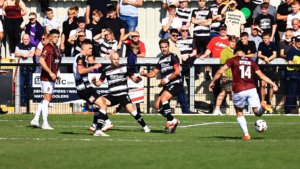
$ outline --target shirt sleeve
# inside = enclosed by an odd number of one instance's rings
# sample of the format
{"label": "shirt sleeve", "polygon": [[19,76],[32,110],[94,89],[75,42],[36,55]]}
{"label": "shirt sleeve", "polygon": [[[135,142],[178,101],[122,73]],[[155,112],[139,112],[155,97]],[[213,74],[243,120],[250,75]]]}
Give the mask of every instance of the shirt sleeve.
{"label": "shirt sleeve", "polygon": [[50,54],[50,50],[52,50],[48,47],[50,46],[44,46],[42,50],[41,57],[43,57],[45,60]]}
{"label": "shirt sleeve", "polygon": [[105,81],[106,77],[106,69],[104,69],[101,74],[100,79],[102,82]]}
{"label": "shirt sleeve", "polygon": [[262,51],[263,46],[263,42],[262,42],[259,44],[258,51]]}
{"label": "shirt sleeve", "polygon": [[118,43],[115,39],[113,46],[112,44],[112,50],[117,51],[118,49]]}
{"label": "shirt sleeve", "polygon": [[145,52],[146,54],[146,51],[145,44],[142,42],[139,43],[140,51],[138,52],[142,53]]}
{"label": "shirt sleeve", "polygon": [[171,59],[172,63],[172,65],[179,64],[180,64],[180,61],[177,55],[175,54],[173,54]]}

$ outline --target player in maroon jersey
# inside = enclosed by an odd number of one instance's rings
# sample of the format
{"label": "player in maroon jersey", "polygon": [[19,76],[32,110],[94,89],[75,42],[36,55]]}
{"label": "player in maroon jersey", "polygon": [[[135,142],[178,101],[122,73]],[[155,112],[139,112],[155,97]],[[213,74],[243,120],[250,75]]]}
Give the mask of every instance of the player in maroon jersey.
{"label": "player in maroon jersey", "polygon": [[54,29],[50,31],[50,40],[48,44],[47,44],[43,47],[39,62],[42,68],[41,77],[40,75],[41,83],[41,91],[43,94],[44,98],[39,104],[35,116],[31,122],[31,125],[38,127],[39,127],[39,117],[42,111],[43,121],[42,129],[53,130],[53,129],[49,124],[47,119],[48,115],[48,107],[49,103],[52,99],[52,98],[55,82],[58,79],[57,74],[60,61],[61,57],[61,54],[59,49],[57,45],[60,33],[58,30]]}
{"label": "player in maroon jersey", "polygon": [[255,74],[261,79],[268,83],[272,86],[274,91],[277,91],[278,89],[277,85],[271,80],[261,72],[257,65],[251,58],[243,57],[246,54],[240,49],[235,50],[235,57],[232,58],[226,61],[225,65],[220,68],[214,77],[209,86],[209,90],[212,91],[215,85],[215,81],[218,80],[225,71],[230,68],[232,69],[233,86],[233,90],[234,94],[232,98],[235,109],[236,110],[237,120],[241,128],[244,133],[243,140],[250,140],[250,136],[248,132],[247,123],[245,118],[243,114],[243,109],[246,103],[251,107],[256,116],[261,116],[265,110],[270,111],[272,110],[270,106],[265,103],[260,103],[260,100],[256,88],[254,76]]}

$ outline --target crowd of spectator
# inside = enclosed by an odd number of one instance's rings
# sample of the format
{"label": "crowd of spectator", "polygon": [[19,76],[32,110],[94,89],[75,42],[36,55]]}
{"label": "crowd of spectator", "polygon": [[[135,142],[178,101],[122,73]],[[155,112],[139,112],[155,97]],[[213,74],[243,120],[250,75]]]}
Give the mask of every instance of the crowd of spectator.
{"label": "crowd of spectator", "polygon": [[[285,58],[288,64],[298,64],[296,55],[299,49],[297,45],[300,33],[300,9],[299,0],[216,0],[212,1],[198,0],[198,6],[190,7],[189,0],[162,0],[162,10],[167,12],[161,23],[161,29],[157,30],[159,38],[169,39],[170,51],[178,56],[182,65],[182,80],[186,82],[189,90],[189,67],[184,65],[193,64],[196,58],[221,58],[221,64],[233,56],[233,50],[240,47],[245,53],[245,57],[249,57],[259,64],[269,64],[274,58]],[[85,16],[78,16],[79,7],[75,6],[69,8],[66,12],[67,17],[66,21],[60,21],[51,8],[44,8],[44,18],[42,23],[37,22],[37,14],[33,12],[29,13],[25,4],[22,0],[12,0],[8,1],[0,0],[0,18],[0,41],[3,37],[4,28],[11,57],[19,57],[23,59],[33,59],[37,63],[43,47],[47,42],[48,34],[52,29],[61,30],[60,49],[66,57],[74,57],[80,50],[81,43],[88,38],[93,44],[93,56],[109,59],[111,54],[116,52],[128,58],[128,62],[134,64],[139,57],[145,57],[146,53],[145,45],[140,39],[140,35],[137,30],[138,22],[138,8],[143,6],[143,0],[119,0],[116,6],[109,0],[86,0]],[[287,69],[281,68],[277,71],[275,67],[263,66],[262,71],[275,80],[276,73],[281,74],[281,86],[299,85],[299,68]],[[215,89],[214,95],[215,99],[212,104],[216,105],[216,114],[220,114],[220,107],[227,93],[230,93],[230,87],[224,89],[224,85],[229,84],[232,77],[227,72]],[[292,91],[284,87],[283,96],[278,106],[287,105],[286,113],[291,113],[291,109],[295,106],[295,95],[300,92],[296,86]],[[262,81],[259,85],[262,101],[271,104],[273,97],[273,93],[270,87],[266,98],[266,83]],[[178,99],[183,113],[190,113],[184,87]],[[215,74],[218,67],[207,67],[205,69],[205,79],[210,80],[211,75]],[[27,14],[29,19],[26,24],[22,25],[23,19]],[[39,67],[30,71],[40,72]],[[25,33],[21,42],[21,32]],[[217,98],[221,98],[222,102],[218,102]],[[133,68],[136,73],[139,68]],[[22,83],[27,79],[21,78]],[[293,98],[290,98],[291,93]]]}

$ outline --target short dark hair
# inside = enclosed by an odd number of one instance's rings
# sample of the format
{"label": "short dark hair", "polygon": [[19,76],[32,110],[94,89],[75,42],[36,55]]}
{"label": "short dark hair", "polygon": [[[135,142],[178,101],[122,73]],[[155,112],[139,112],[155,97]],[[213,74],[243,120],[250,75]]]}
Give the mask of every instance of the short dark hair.
{"label": "short dark hair", "polygon": [[92,41],[88,39],[87,39],[83,41],[82,40],[81,47],[81,48],[85,45],[93,45]]}
{"label": "short dark hair", "polygon": [[269,4],[266,2],[265,2],[261,4],[260,7],[262,9],[268,9],[269,8]]}
{"label": "short dark hair", "polygon": [[262,35],[262,37],[269,36],[271,36],[271,33],[269,32],[263,32]]}
{"label": "short dark hair", "polygon": [[234,50],[234,54],[235,54],[240,51],[245,53],[242,48],[237,48],[235,49]]}
{"label": "short dark hair", "polygon": [[178,29],[170,29],[170,34],[175,33],[179,34],[179,33]]}
{"label": "short dark hair", "polygon": [[113,12],[116,11],[116,6],[114,5],[109,5],[107,8],[107,13]]}
{"label": "short dark hair", "polygon": [[45,13],[49,12],[53,12],[54,11],[50,8],[46,8],[48,9],[45,9]]}
{"label": "short dark hair", "polygon": [[240,38],[245,37],[245,36],[249,37],[249,34],[247,32],[243,32],[240,34]]}
{"label": "short dark hair", "polygon": [[162,43],[167,43],[169,47],[169,41],[166,39],[160,39],[159,43],[159,47]]}
{"label": "short dark hair", "polygon": [[60,34],[60,31],[56,29],[52,29],[52,31],[51,29],[49,33],[50,35],[55,34]]}
{"label": "short dark hair", "polygon": [[232,40],[237,41],[237,39],[235,35],[229,35],[228,37],[228,41],[234,41]]}

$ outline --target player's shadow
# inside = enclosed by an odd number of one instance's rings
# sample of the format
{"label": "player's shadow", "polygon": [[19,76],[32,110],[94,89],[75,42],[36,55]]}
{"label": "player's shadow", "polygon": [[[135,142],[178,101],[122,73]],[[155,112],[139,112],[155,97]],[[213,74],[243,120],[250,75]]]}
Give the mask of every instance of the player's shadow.
{"label": "player's shadow", "polygon": [[72,132],[67,131],[63,132],[59,132],[59,134],[72,135],[92,135],[90,133],[86,133]]}
{"label": "player's shadow", "polygon": [[28,125],[29,126],[25,126],[28,128],[37,129],[42,129],[40,127]]}

